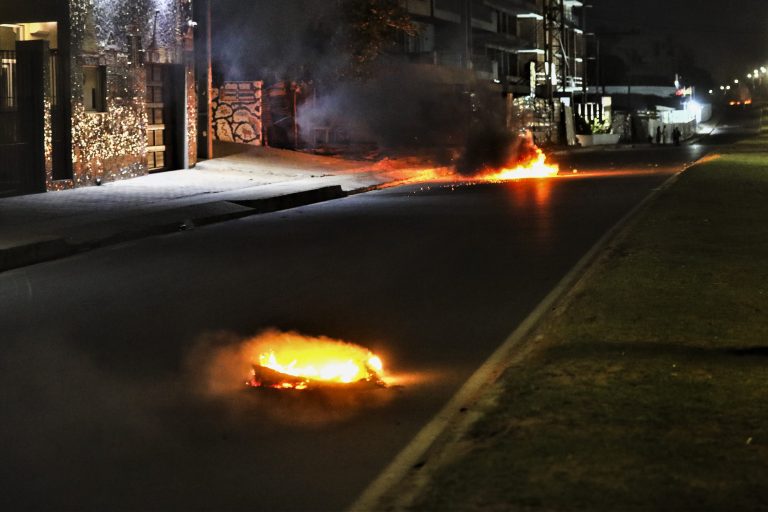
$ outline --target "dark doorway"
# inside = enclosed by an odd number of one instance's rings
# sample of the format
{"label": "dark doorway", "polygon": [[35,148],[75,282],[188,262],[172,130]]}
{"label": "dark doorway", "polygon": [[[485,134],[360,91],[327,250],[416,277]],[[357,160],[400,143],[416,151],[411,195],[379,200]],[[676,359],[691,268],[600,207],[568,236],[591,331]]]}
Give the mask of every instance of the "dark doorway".
{"label": "dark doorway", "polygon": [[184,67],[180,65],[162,64],[147,64],[147,160],[149,172],[158,172],[177,169],[186,167],[185,142],[186,94]]}
{"label": "dark doorway", "polygon": [[29,193],[44,192],[46,188],[45,181],[45,130],[44,126],[46,93],[44,85],[45,67],[49,65],[48,43],[44,41],[22,41],[16,43],[16,50],[0,52],[0,148],[0,196]]}

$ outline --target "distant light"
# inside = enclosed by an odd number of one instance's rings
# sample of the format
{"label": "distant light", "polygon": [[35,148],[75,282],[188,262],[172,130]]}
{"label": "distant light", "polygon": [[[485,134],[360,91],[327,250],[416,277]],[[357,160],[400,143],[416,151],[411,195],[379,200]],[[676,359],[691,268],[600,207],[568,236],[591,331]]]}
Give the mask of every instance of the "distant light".
{"label": "distant light", "polygon": [[498,79],[493,79],[493,82],[497,84],[499,84],[502,82]]}
{"label": "distant light", "polygon": [[762,73],[766,73],[768,70],[768,69],[765,68],[767,67],[761,67],[760,70]]}
{"label": "distant light", "polygon": [[759,74],[759,70],[757,69],[756,68],[753,72],[753,75],[756,76]]}
{"label": "distant light", "polygon": [[708,92],[710,93],[708,94],[713,94],[714,91],[710,89]]}
{"label": "distant light", "polygon": [[702,109],[702,105],[698,102],[694,100],[690,100],[686,105],[686,109],[697,116],[701,114]]}
{"label": "distant light", "polygon": [[727,87],[726,85],[726,90],[730,90],[731,88],[731,87],[729,84]]}
{"label": "distant light", "polygon": [[725,90],[725,86],[721,85],[720,88],[720,90]]}
{"label": "distant light", "polygon": [[739,83],[739,80],[738,79],[734,79],[734,82],[732,83],[737,84]]}
{"label": "distant light", "polygon": [[695,118],[698,123],[701,123],[703,119],[703,107],[698,101],[692,100],[686,104],[686,108]]}
{"label": "distant light", "polygon": [[747,73],[747,78],[750,79],[754,76],[750,73],[748,75]]}

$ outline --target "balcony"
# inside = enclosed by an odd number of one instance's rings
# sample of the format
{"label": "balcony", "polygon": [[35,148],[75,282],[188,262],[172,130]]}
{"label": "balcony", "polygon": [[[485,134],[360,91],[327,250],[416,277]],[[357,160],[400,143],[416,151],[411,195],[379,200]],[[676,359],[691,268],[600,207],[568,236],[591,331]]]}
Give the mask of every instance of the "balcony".
{"label": "balcony", "polygon": [[485,0],[485,4],[493,8],[513,14],[538,13],[539,10],[536,4],[535,0]]}

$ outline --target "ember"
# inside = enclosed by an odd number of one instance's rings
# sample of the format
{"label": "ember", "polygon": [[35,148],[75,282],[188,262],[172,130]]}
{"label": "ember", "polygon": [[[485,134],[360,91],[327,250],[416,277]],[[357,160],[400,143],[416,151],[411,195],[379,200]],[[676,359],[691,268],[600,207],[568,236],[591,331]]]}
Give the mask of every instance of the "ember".
{"label": "ember", "polygon": [[302,390],[318,386],[364,384],[385,385],[383,378],[383,364],[380,358],[367,349],[356,345],[324,337],[313,338],[290,332],[268,331],[253,340],[251,362],[253,368],[251,376],[246,385],[253,387]]}

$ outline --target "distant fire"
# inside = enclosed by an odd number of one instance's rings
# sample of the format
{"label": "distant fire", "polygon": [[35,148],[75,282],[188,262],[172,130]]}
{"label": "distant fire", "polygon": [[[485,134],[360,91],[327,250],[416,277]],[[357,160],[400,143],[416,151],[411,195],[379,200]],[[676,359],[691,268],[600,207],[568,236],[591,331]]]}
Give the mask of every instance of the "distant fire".
{"label": "distant fire", "polygon": [[251,376],[246,384],[252,387],[303,390],[318,386],[364,384],[384,385],[383,376],[383,363],[380,358],[364,347],[324,337],[310,337],[291,332],[268,331],[253,340],[250,346],[252,371]]}
{"label": "distant fire", "polygon": [[493,183],[527,179],[540,179],[556,177],[559,172],[558,164],[548,163],[546,154],[538,147],[534,143],[530,133],[526,133],[515,140],[508,149],[507,162],[497,167],[489,165],[483,166],[471,173],[461,173],[452,167],[442,167],[432,168],[420,166],[417,162],[399,161],[384,159],[373,167],[384,176],[388,176],[392,181],[378,188],[385,188],[410,184],[431,182],[470,183],[489,182]]}
{"label": "distant fire", "polygon": [[507,158],[507,163],[499,168],[486,167],[480,172],[478,177],[484,181],[496,182],[523,179],[534,179],[554,177],[560,172],[557,165],[547,163],[547,158],[544,153],[534,142],[530,132],[526,132],[515,139],[509,148]]}
{"label": "distant fire", "polygon": [[548,178],[557,176],[559,169],[558,165],[546,163],[547,158],[543,151],[539,148],[534,146],[532,155],[526,160],[498,170],[490,170],[480,175],[481,180],[494,182],[523,179]]}

